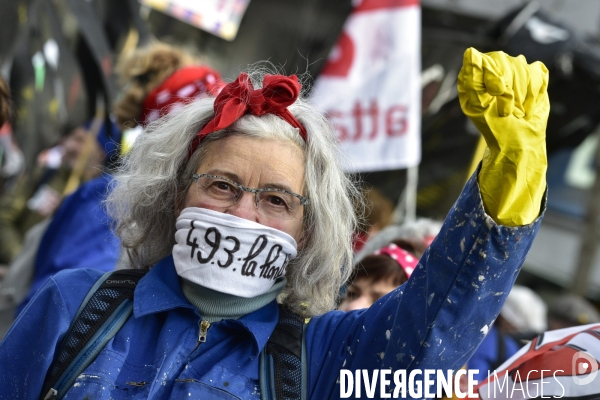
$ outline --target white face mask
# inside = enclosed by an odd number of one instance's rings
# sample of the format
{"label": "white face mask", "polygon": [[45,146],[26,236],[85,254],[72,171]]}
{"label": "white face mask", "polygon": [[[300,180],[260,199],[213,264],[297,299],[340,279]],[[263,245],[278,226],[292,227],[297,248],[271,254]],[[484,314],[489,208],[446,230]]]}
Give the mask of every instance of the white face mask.
{"label": "white face mask", "polygon": [[241,297],[250,298],[266,293],[278,278],[285,276],[287,264],[297,256],[297,243],[291,236],[281,231],[235,216],[202,208],[190,207],[183,210],[176,222],[175,245],[173,249],[174,265],[179,276],[207,288]]}

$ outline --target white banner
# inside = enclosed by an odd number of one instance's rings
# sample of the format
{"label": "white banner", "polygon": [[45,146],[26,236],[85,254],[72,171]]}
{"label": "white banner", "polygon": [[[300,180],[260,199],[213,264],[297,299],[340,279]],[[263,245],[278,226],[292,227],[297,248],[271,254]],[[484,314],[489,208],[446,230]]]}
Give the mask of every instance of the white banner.
{"label": "white banner", "polygon": [[342,33],[313,89],[311,103],[326,113],[334,126],[347,160],[345,166],[346,171],[358,172],[407,168],[419,164],[421,155],[420,138],[421,104],[420,61],[420,39],[421,13],[419,0],[362,0],[357,4],[346,22]]}

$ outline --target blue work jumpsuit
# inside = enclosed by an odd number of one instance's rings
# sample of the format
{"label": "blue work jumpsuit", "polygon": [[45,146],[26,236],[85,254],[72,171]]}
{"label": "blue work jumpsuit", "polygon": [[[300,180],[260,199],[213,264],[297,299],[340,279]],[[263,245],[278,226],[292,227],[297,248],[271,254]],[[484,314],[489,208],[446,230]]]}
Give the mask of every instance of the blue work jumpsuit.
{"label": "blue work jumpsuit", "polygon": [[[439,234],[424,255],[408,282],[379,300],[370,309],[348,312],[333,311],[311,319],[306,330],[308,365],[308,399],[340,398],[339,370],[373,369],[457,369],[463,366],[480,343],[498,314],[512,286],[537,231],[541,217],[526,227],[499,227],[484,211],[475,173],[451,210]],[[204,343],[199,342],[201,316],[183,295],[171,255],[154,266],[136,287],[133,315],[74,384],[64,399],[260,399],[258,357],[278,321],[278,309],[275,301],[237,320],[225,320],[209,325]],[[79,269],[61,272],[49,280],[19,317],[0,345],[0,399],[38,399],[46,373],[60,342],[83,299],[103,272]],[[363,387],[362,398],[367,398]]]}

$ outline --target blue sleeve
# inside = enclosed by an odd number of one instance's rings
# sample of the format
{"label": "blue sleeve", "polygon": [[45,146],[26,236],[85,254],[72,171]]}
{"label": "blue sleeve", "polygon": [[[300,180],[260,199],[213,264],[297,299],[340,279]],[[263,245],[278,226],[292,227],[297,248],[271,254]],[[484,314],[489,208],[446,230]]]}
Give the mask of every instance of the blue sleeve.
{"label": "blue sleeve", "polygon": [[119,255],[119,242],[112,232],[110,226],[110,220],[102,203],[113,179],[108,175],[103,175],[95,179],[82,184],[74,193],[65,198],[55,214],[40,243],[35,262],[35,271],[30,291],[27,296],[18,307],[17,316],[25,306],[49,277],[63,270],[70,269],[91,268],[106,272],[115,268]]}
{"label": "blue sleeve", "polygon": [[503,360],[499,360],[498,335],[498,328],[494,324],[487,335],[467,363],[467,369],[472,370],[479,370],[478,374],[474,375],[474,379],[480,383],[488,377],[488,372],[492,370],[494,363],[499,365]]}
{"label": "blue sleeve", "polygon": [[86,270],[63,271],[46,282],[15,321],[0,344],[0,400],[35,400],[39,399],[46,374],[54,356],[57,347],[68,328],[86,294],[102,273],[98,271]]}
{"label": "blue sleeve", "polygon": [[[508,334],[501,334],[496,325],[493,325],[488,334],[469,360],[467,366],[468,370],[479,370],[478,374],[474,375],[474,379],[480,383],[487,379],[489,374],[517,352],[520,348],[516,340]],[[503,342],[503,350],[502,355],[499,345],[501,339]]]}
{"label": "blue sleeve", "polygon": [[517,227],[498,226],[484,211],[475,172],[449,213],[439,234],[423,256],[408,282],[380,299],[368,309],[349,312],[334,311],[312,319],[307,328],[308,382],[308,393],[319,398],[338,398],[340,394],[338,380],[341,368],[353,370],[362,369],[406,369],[408,374],[413,369],[456,370],[465,364],[483,339],[497,316],[516,278],[541,222],[541,216],[530,225]]}

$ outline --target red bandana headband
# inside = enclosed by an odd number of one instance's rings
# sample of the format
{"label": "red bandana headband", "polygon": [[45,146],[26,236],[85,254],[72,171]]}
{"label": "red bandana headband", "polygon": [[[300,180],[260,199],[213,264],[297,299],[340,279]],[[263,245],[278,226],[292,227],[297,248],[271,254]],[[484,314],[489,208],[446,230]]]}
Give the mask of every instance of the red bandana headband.
{"label": "red bandana headband", "polygon": [[247,73],[241,73],[235,81],[226,85],[215,99],[214,106],[214,116],[203,128],[193,140],[189,151],[188,158],[193,154],[202,140],[211,133],[229,127],[240,118],[247,114],[258,116],[266,114],[274,114],[288,122],[291,126],[299,129],[301,137],[306,141],[308,134],[302,125],[287,108],[296,101],[300,93],[301,86],[296,76],[265,75],[262,89],[255,89]]}
{"label": "red bandana headband", "polygon": [[180,68],[174,72],[168,77],[158,86],[149,93],[144,100],[142,114],[139,119],[139,123],[143,126],[158,119],[169,112],[176,107],[180,107],[190,102],[196,98],[204,97],[208,95],[217,95],[219,91],[225,84],[221,79],[220,74],[216,71],[206,66],[201,66],[193,65]]}
{"label": "red bandana headband", "polygon": [[391,243],[384,247],[379,250],[374,252],[374,255],[384,254],[389,256],[396,261],[403,270],[408,278],[409,278],[416,267],[418,263],[418,259],[414,256],[405,250],[393,243]]}

